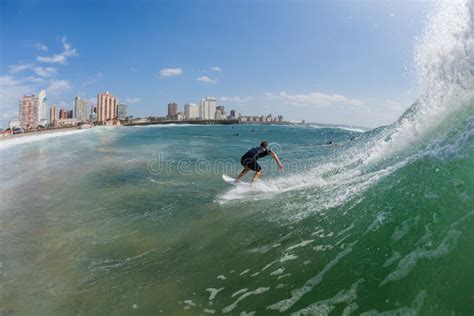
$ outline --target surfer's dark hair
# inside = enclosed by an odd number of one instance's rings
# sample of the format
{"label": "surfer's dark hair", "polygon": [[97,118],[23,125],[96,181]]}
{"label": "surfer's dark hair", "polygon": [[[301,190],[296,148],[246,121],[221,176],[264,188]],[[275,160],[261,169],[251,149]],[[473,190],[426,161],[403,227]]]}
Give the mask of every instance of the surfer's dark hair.
{"label": "surfer's dark hair", "polygon": [[262,141],[260,145],[260,147],[265,148],[267,148],[268,144],[267,141]]}

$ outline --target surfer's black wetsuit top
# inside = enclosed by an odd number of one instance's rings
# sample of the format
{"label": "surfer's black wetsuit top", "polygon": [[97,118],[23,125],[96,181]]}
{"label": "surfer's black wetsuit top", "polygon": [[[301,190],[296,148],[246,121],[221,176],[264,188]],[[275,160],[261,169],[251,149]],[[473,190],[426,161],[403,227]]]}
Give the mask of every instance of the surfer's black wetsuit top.
{"label": "surfer's black wetsuit top", "polygon": [[251,149],[241,157],[241,162],[242,166],[246,167],[252,170],[257,172],[261,171],[261,167],[257,162],[258,159],[266,156],[272,153],[271,150],[261,147],[256,147]]}

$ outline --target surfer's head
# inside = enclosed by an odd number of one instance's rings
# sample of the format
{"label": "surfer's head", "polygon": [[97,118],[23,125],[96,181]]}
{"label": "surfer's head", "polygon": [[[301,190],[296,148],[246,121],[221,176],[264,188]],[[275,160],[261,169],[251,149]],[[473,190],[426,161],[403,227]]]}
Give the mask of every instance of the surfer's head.
{"label": "surfer's head", "polygon": [[261,148],[267,148],[268,145],[267,141],[262,141],[260,145]]}

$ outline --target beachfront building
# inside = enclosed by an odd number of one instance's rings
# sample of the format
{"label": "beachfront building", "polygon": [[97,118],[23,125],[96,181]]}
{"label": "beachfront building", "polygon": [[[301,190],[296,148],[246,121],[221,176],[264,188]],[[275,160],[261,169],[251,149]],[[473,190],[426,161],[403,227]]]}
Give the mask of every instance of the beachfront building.
{"label": "beachfront building", "polygon": [[97,121],[97,107],[93,106],[91,106],[91,109],[90,118],[89,118],[91,122],[93,122]]}
{"label": "beachfront building", "polygon": [[82,99],[76,95],[75,100],[75,117],[78,123],[79,122],[87,122],[88,120],[88,115],[87,110],[88,106],[88,102],[86,99]]}
{"label": "beachfront building", "polygon": [[57,126],[60,127],[67,127],[76,126],[78,122],[77,119],[73,118],[67,118],[63,119],[59,119],[57,123]]}
{"label": "beachfront building", "polygon": [[50,118],[49,123],[51,127],[56,127],[57,125],[56,107],[56,106],[53,105],[50,109]]}
{"label": "beachfront building", "polygon": [[218,105],[220,106],[216,106],[215,119],[217,120],[221,120],[226,118],[225,115],[225,109],[223,105]]}
{"label": "beachfront building", "polygon": [[212,97],[206,97],[201,100],[200,117],[201,119],[206,120],[213,120],[215,119],[216,107],[216,98]]}
{"label": "beachfront building", "polygon": [[240,118],[240,114],[239,112],[235,110],[231,110],[230,113],[230,117],[233,119],[238,119]]}
{"label": "beachfront building", "polygon": [[184,115],[185,119],[190,120],[194,119],[198,119],[200,115],[200,110],[198,105],[193,103],[189,103],[184,105]]}
{"label": "beachfront building", "polygon": [[16,116],[13,120],[9,121],[8,127],[11,129],[16,129],[21,127],[19,119]]}
{"label": "beachfront building", "polygon": [[67,119],[67,111],[63,108],[62,107],[59,111],[59,113],[58,118],[61,119]]}
{"label": "beachfront building", "polygon": [[19,104],[19,114],[20,126],[23,130],[27,130],[36,129],[38,122],[38,108],[39,100],[37,96],[33,95],[27,96],[25,95],[20,99]]}
{"label": "beachfront building", "polygon": [[38,95],[38,125],[44,126],[48,123],[47,114],[47,102],[46,91],[42,89]]}
{"label": "beachfront building", "polygon": [[112,121],[117,119],[118,115],[118,102],[117,98],[106,91],[97,95],[97,120],[99,124],[104,124],[108,121]]}
{"label": "beachfront building", "polygon": [[174,102],[168,104],[168,110],[167,119],[170,120],[175,120],[177,119],[178,109],[178,105]]}
{"label": "beachfront building", "polygon": [[118,106],[118,119],[121,120],[125,120],[128,115],[128,108],[127,104],[119,103]]}

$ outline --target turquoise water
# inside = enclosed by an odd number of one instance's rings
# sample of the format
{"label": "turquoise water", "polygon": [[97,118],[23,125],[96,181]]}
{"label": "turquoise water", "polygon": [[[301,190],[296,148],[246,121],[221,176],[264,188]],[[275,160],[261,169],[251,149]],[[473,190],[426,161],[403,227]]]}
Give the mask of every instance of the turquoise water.
{"label": "turquoise water", "polygon": [[[64,134],[20,138],[0,142],[0,314],[11,315],[205,315],[209,314],[250,315],[474,315],[474,72],[473,5],[471,0],[450,1],[438,1],[428,16],[424,35],[416,42],[414,63],[418,71],[417,98],[413,105],[393,124],[365,132],[317,125],[295,126],[240,125],[228,126],[161,126],[109,128],[104,127]],[[286,171],[282,174],[269,158],[262,161],[265,174],[262,181],[251,186],[232,187],[221,179],[222,172],[234,176],[240,171],[239,160],[242,154],[262,140],[268,140],[283,160]],[[320,146],[332,140],[336,146]]]}
{"label": "turquoise water", "polygon": [[[431,157],[427,154],[388,173],[387,166],[365,166],[354,162],[350,169],[335,166],[341,157],[367,143],[373,136],[369,133],[305,126],[166,126],[119,128],[100,128],[3,148],[1,161],[2,195],[0,246],[3,276],[1,286],[2,314],[156,314],[190,314],[255,312],[265,314],[304,312],[306,308],[317,314],[390,310],[468,314],[473,313],[474,275],[472,268],[472,246],[474,242],[473,142],[471,135],[455,155]],[[242,153],[263,139],[276,143],[287,170],[282,175],[268,158],[262,164],[266,172],[263,181],[250,189],[233,188],[219,178],[223,172],[235,175],[240,169],[238,162]],[[455,136],[472,134],[473,121],[466,121],[470,125]],[[335,141],[339,146],[317,146],[329,140]],[[374,181],[380,172],[388,174]],[[453,146],[453,142],[446,140],[446,146]]]}

